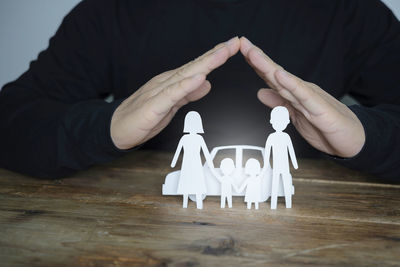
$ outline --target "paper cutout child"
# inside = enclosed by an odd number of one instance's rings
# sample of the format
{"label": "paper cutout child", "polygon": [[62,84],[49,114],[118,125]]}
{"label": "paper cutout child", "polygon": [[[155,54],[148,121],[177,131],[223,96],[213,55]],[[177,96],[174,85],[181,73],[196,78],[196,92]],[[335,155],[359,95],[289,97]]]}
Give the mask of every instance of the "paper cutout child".
{"label": "paper cutout child", "polygon": [[225,205],[227,201],[228,203],[228,207],[232,209],[232,188],[233,186],[236,191],[238,191],[238,189],[233,179],[232,175],[235,169],[235,166],[233,160],[229,158],[226,158],[221,161],[220,167],[221,173],[222,171],[223,176],[218,175],[216,176],[219,181],[221,184],[221,208],[225,208]]}
{"label": "paper cutout child", "polygon": [[268,163],[272,149],[273,162],[272,171],[271,200],[271,209],[276,209],[277,205],[277,199],[280,175],[282,177],[286,208],[291,208],[292,204],[291,198],[292,196],[292,177],[289,170],[288,151],[293,165],[296,170],[298,167],[296,158],[292,143],[289,134],[282,132],[290,122],[288,110],[282,106],[277,106],[272,111],[270,121],[274,130],[277,131],[268,136],[265,147],[265,161],[264,165]]}
{"label": "paper cutout child", "polygon": [[247,209],[251,209],[251,204],[254,203],[255,205],[255,209],[259,209],[259,202],[261,202],[261,180],[260,175],[261,171],[260,164],[257,159],[251,158],[245,163],[245,174],[249,176],[249,178],[247,178],[237,192],[242,192],[244,188],[246,188],[245,197],[244,201],[247,202]]}
{"label": "paper cutout child", "polygon": [[202,136],[198,134],[204,133],[201,117],[196,111],[191,111],[186,114],[184,125],[184,133],[188,133],[190,134],[183,135],[180,140],[178,146],[171,164],[171,167],[175,167],[178,158],[182,149],[184,150],[181,170],[178,185],[177,194],[183,194],[183,208],[187,208],[188,204],[188,197],[190,193],[196,195],[196,205],[198,209],[203,209],[203,197],[207,192],[202,162],[200,154],[202,150],[210,169],[214,168],[209,151]]}

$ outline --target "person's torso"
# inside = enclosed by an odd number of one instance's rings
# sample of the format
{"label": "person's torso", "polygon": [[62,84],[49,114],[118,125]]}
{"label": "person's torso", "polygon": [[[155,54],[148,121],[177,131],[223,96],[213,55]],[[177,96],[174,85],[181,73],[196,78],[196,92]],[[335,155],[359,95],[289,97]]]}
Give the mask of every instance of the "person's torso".
{"label": "person's torso", "polygon": [[[140,4],[136,1],[118,1],[114,23],[115,39],[112,45],[112,57],[118,59],[113,67],[114,81],[113,87],[115,98],[127,97],[154,76],[165,71],[176,68],[199,56],[217,44],[236,36],[244,36],[262,49],[276,62],[289,71],[307,81],[313,82],[337,98],[344,94],[342,67],[342,23],[338,14],[336,1],[253,0],[245,1],[149,1]],[[269,133],[273,131],[269,123],[270,110],[258,101],[256,94],[259,88],[267,86],[250,67],[239,52],[226,63],[208,76],[212,86],[211,92],[201,100],[187,105],[180,110],[167,128],[143,146],[143,148],[174,150],[182,134],[184,117],[188,111],[195,110],[201,114],[205,131],[204,138],[209,148],[222,145],[245,144],[263,146]],[[287,131],[292,137],[296,152],[303,156],[313,156],[317,153],[289,125]]]}

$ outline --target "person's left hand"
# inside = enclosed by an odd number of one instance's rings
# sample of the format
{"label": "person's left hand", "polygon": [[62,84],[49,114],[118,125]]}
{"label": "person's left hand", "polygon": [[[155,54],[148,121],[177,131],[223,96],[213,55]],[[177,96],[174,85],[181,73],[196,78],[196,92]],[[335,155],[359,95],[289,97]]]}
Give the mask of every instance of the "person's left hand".
{"label": "person's left hand", "polygon": [[247,61],[268,85],[271,89],[260,89],[258,93],[259,100],[268,107],[273,108],[276,106],[285,106],[289,111],[291,119],[298,132],[314,147],[319,150],[328,154],[347,158],[355,156],[362,148],[365,142],[365,134],[364,129],[360,121],[354,113],[346,106],[315,84],[304,81],[294,75],[287,72],[280,66],[271,60],[262,50],[255,46],[243,36],[241,39],[241,51]]}

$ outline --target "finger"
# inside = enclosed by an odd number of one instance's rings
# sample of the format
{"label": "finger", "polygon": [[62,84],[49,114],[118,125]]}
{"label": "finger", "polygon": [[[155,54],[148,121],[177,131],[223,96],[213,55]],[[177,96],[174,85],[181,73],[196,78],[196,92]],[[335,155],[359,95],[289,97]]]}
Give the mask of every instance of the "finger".
{"label": "finger", "polygon": [[209,92],[211,88],[211,84],[206,80],[200,87],[196,89],[191,93],[190,93],[185,97],[175,104],[174,108],[178,108],[178,109],[187,104],[190,102],[196,101],[202,98],[209,93]]}
{"label": "finger", "polygon": [[211,54],[215,52],[224,46],[228,48],[230,56],[232,56],[236,54],[239,50],[240,46],[240,41],[238,37],[236,36],[227,41],[219,44],[215,46],[215,47],[196,59],[200,59],[210,55]]}
{"label": "finger", "polygon": [[291,117],[293,122],[295,122],[296,117],[295,119],[297,113],[295,109],[292,104],[280,95],[275,90],[269,89],[260,89],[257,94],[258,99],[265,105],[272,109],[276,107],[277,106],[283,106],[287,108]]}
{"label": "finger", "polygon": [[[189,62],[177,68],[170,71],[169,72],[171,73],[168,78],[169,78],[179,71],[180,71],[186,68],[190,65],[193,64],[194,61],[198,61],[214,53],[221,48],[225,47],[227,42],[225,42],[217,45],[212,49],[208,51],[204,54],[198,57],[192,61]],[[166,78],[165,80],[167,80]]]}
{"label": "finger", "polygon": [[[299,104],[304,108],[303,112],[307,112],[310,114],[303,114],[308,116],[310,115],[317,116],[321,115],[331,109],[331,106],[317,93],[309,86],[303,81],[299,78],[283,70],[276,71],[276,79],[283,89],[279,91],[280,95],[288,100],[293,103]],[[294,96],[295,100],[292,99]]]}
{"label": "finger", "polygon": [[166,71],[158,75],[153,78],[152,78],[151,82],[153,80],[160,83],[166,80],[172,76],[175,72],[175,70],[168,70],[170,71]]}
{"label": "finger", "polygon": [[188,101],[186,102],[191,102],[196,101],[202,98],[209,93],[211,89],[211,85],[209,81],[206,80],[199,88],[192,92],[187,95],[184,99]]}
{"label": "finger", "polygon": [[[188,77],[193,76],[198,73],[205,73],[206,75],[214,69],[225,63],[227,59],[238,52],[240,44],[238,37],[234,37],[226,42],[219,44],[201,56],[190,62],[178,68],[173,70],[167,71],[156,76],[152,79],[150,81],[151,84],[155,83],[162,84],[162,86],[143,87],[143,90],[138,91],[150,91],[147,89],[151,88],[153,96],[154,95],[161,91],[165,87],[175,83],[180,80]],[[140,92],[136,92],[139,94]]]}
{"label": "finger", "polygon": [[300,105],[295,97],[288,91],[279,84],[276,79],[275,74],[278,70],[283,70],[283,68],[270,59],[261,49],[252,44],[249,40],[244,37],[240,38],[241,44],[241,51],[244,56],[249,63],[255,70],[260,77],[273,89],[279,92],[280,96],[289,101],[293,107],[300,111],[304,111],[304,108]]}
{"label": "finger", "polygon": [[286,104],[287,102],[288,101],[281,96],[275,91],[271,89],[260,89],[257,94],[258,99],[265,105],[271,108],[273,108],[277,106],[282,106]]}
{"label": "finger", "polygon": [[[170,70],[162,73],[154,77],[152,80],[156,81],[160,83],[164,82],[170,78],[172,76],[178,71],[186,67],[193,62],[190,62],[176,69]],[[220,48],[224,47],[230,41],[222,43],[221,43],[215,46],[215,47],[196,59],[194,60],[199,60],[213,53],[219,49]],[[237,37],[235,37],[230,40],[234,39],[237,39]],[[234,52],[233,50],[232,53]]]}
{"label": "finger", "polygon": [[210,81],[205,80],[199,87],[182,99],[175,104],[164,117],[157,125],[156,127],[152,129],[148,136],[148,139],[152,138],[168,125],[171,120],[178,110],[183,106],[190,102],[195,101],[202,98],[203,97],[210,91],[211,87]]}
{"label": "finger", "polygon": [[186,78],[166,87],[151,99],[148,106],[156,116],[163,116],[169,112],[174,105],[175,105],[191,93],[200,87],[205,81],[206,76],[203,74],[198,74],[191,77]]}
{"label": "finger", "polygon": [[279,89],[279,85],[276,80],[274,74],[277,70],[284,69],[279,65],[277,64],[271,59],[259,48],[253,44],[245,37],[240,37],[240,50],[246,60],[257,73],[271,88],[275,89]]}
{"label": "finger", "polygon": [[167,85],[173,84],[180,80],[187,78],[200,73],[207,75],[212,71],[223,64],[232,56],[238,52],[240,45],[239,37],[235,37],[225,43],[219,45],[210,51],[199,57],[193,61],[185,65],[177,70],[166,82]]}

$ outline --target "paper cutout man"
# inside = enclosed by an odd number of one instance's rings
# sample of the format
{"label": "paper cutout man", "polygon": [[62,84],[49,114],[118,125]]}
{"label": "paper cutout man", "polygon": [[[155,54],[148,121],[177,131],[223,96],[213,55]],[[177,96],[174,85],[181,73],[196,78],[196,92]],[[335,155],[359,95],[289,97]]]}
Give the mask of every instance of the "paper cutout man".
{"label": "paper cutout man", "polygon": [[200,154],[202,150],[210,169],[214,168],[209,151],[202,136],[198,134],[204,133],[201,117],[196,111],[191,111],[186,114],[184,125],[184,133],[188,133],[190,134],[183,135],[180,140],[178,146],[171,164],[171,167],[175,167],[178,158],[182,149],[184,150],[181,170],[178,185],[177,194],[183,194],[183,208],[187,208],[188,204],[188,197],[190,193],[196,195],[196,205],[198,209],[203,209],[203,197],[207,192],[204,173],[203,166]]}
{"label": "paper cutout man", "polygon": [[242,192],[244,188],[246,188],[245,197],[244,201],[247,202],[247,209],[251,209],[251,204],[254,203],[255,205],[255,209],[259,209],[259,202],[261,202],[261,182],[260,173],[261,171],[260,164],[257,159],[251,158],[246,162],[245,169],[245,174],[249,176],[243,183],[241,187],[236,191],[241,192]]}
{"label": "paper cutout man", "polygon": [[291,208],[292,204],[291,198],[292,194],[292,177],[290,173],[288,157],[288,151],[293,166],[296,170],[298,167],[296,158],[290,136],[282,131],[286,128],[290,121],[288,110],[282,106],[277,106],[272,111],[270,121],[274,130],[277,131],[268,136],[265,147],[265,161],[264,165],[269,162],[270,154],[272,149],[273,162],[272,167],[271,203],[271,209],[276,209],[277,205],[277,199],[279,183],[279,178],[282,177],[285,199],[286,208]]}
{"label": "paper cutout man", "polygon": [[238,191],[238,189],[235,183],[232,175],[235,169],[235,166],[233,160],[229,158],[226,158],[221,161],[220,167],[221,173],[222,171],[223,176],[219,176],[219,175],[216,176],[219,181],[221,184],[221,208],[225,208],[225,205],[227,201],[228,203],[228,207],[232,209],[232,188],[233,186],[236,191]]}

